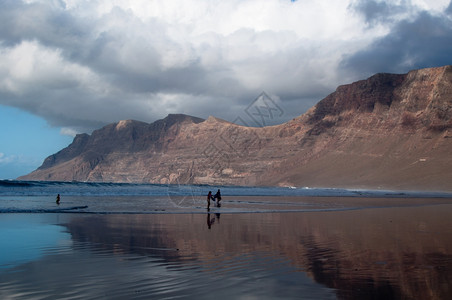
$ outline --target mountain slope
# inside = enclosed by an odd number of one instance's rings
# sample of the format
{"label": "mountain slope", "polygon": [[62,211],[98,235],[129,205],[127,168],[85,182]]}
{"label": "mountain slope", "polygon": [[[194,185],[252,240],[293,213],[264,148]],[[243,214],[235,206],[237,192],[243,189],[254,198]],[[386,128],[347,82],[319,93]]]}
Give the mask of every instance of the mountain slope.
{"label": "mountain slope", "polygon": [[93,132],[91,136],[85,134],[77,136],[71,145],[46,159],[40,168],[19,179],[36,180],[63,180],[123,182],[190,183],[249,185],[282,185],[414,189],[452,190],[452,66],[418,70],[403,74],[377,74],[367,79],[339,87],[305,114],[282,125],[259,128],[244,127],[211,117],[207,120],[181,115],[172,115],[151,124],[134,121],[121,121]]}
{"label": "mountain slope", "polygon": [[405,75],[379,74],[362,81],[340,87],[303,116],[300,121],[310,125],[309,131],[302,137],[300,144],[305,150],[292,159],[288,159],[266,182],[275,180],[315,185],[325,181],[331,186],[399,188],[448,189],[452,189],[452,158],[450,154],[452,149],[452,66],[428,69],[413,71]]}

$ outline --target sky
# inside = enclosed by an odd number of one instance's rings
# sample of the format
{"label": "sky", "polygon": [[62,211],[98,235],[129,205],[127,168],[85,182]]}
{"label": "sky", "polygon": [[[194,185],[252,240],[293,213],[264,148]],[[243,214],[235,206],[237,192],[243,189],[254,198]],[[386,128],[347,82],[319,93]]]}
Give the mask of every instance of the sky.
{"label": "sky", "polygon": [[[40,166],[45,158],[70,144],[76,133],[89,133],[107,124],[128,119],[133,119],[150,123],[171,113],[182,113],[204,118],[211,115],[230,121],[240,120],[244,125],[259,126],[282,123],[302,114],[341,85],[366,78],[378,72],[405,73],[414,69],[452,64],[452,3],[448,0],[329,0],[142,0],[1,0],[0,5],[0,164],[0,179],[12,179],[30,172]],[[256,122],[251,111],[263,105],[272,108],[275,113],[263,123]]]}

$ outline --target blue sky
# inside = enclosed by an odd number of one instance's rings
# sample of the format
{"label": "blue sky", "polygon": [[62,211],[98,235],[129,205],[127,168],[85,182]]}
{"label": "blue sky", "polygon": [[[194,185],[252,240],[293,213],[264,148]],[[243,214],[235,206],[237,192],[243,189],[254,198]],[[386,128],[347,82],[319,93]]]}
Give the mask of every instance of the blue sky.
{"label": "blue sky", "polygon": [[333,0],[329,1],[317,0],[292,1],[288,0],[119,0],[115,1],[103,0],[2,0],[0,4],[0,99],[0,178],[15,178],[39,167],[44,159],[69,144],[76,133],[88,133],[109,123],[130,119],[152,122],[171,113],[183,113],[204,118],[211,115],[231,121],[243,115],[248,107],[264,90],[282,110],[273,123],[281,123],[300,115],[336,89],[338,85],[366,78],[378,72],[405,73],[414,69],[452,64],[452,5],[450,0]]}
{"label": "blue sky", "polygon": [[71,136],[60,134],[60,129],[56,127],[50,127],[44,119],[33,115],[16,108],[0,105],[0,125],[2,129],[0,132],[0,139],[1,143],[0,150],[0,179],[13,179],[30,172],[37,168],[47,156],[56,152],[69,145],[72,140]]}

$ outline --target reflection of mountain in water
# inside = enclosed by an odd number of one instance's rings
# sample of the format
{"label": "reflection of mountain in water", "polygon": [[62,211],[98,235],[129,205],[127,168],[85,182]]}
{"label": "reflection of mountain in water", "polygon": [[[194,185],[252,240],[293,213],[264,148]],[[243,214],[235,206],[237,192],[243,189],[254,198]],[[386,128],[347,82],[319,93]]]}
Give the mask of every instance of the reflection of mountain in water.
{"label": "reflection of mountain in water", "polygon": [[253,256],[265,254],[276,259],[289,260],[299,270],[305,272],[317,282],[337,290],[337,296],[346,299],[385,298],[445,299],[452,295],[450,280],[452,276],[452,242],[450,228],[449,212],[441,205],[421,208],[385,209],[329,213],[247,214],[217,216],[210,229],[206,223],[206,215],[136,215],[84,216],[66,224],[75,242],[88,242],[95,247],[121,254],[131,253],[161,258],[168,262],[189,263],[217,271],[220,264],[231,257]]}

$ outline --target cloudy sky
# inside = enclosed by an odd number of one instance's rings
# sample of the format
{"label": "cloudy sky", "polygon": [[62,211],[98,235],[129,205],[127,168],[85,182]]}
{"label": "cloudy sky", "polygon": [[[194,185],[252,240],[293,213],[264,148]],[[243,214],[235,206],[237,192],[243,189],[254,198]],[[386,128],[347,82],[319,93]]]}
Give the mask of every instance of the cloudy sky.
{"label": "cloudy sky", "polygon": [[170,113],[183,113],[205,118],[211,115],[232,121],[238,118],[253,125],[245,111],[264,90],[280,110],[266,125],[283,122],[301,114],[342,84],[366,78],[377,72],[404,73],[413,69],[452,64],[452,5],[449,0],[329,0],[157,0],[130,1],[122,0],[1,0],[0,5],[0,130],[0,178],[13,178],[27,173],[39,166],[44,158],[68,145],[76,133],[89,132],[106,124],[124,119],[134,119],[152,123]]}

